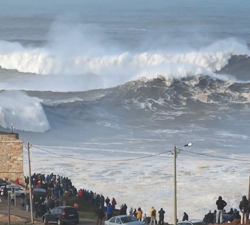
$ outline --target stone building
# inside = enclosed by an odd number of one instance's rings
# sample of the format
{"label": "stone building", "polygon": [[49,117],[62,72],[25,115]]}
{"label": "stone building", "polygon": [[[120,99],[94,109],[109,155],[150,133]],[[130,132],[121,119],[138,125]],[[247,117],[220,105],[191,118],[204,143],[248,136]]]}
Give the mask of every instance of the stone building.
{"label": "stone building", "polygon": [[0,178],[6,180],[11,181],[15,181],[18,177],[19,179],[19,183],[24,184],[23,163],[23,141],[19,140],[19,136],[17,133],[13,133],[1,132],[0,130]]}

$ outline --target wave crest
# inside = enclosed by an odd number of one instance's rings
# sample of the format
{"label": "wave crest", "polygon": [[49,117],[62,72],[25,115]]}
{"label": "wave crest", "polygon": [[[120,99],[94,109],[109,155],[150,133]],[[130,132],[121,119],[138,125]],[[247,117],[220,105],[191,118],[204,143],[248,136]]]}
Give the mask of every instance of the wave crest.
{"label": "wave crest", "polygon": [[[86,52],[68,55],[68,50],[63,51],[63,48],[59,51],[55,48],[49,48],[45,46],[44,48],[26,48],[17,43],[11,43],[3,41],[0,41],[0,66],[5,69],[18,70],[19,72],[41,74],[78,74],[91,73],[103,75],[114,74],[114,70],[118,73],[127,74],[125,82],[134,77],[132,73],[139,74],[146,70],[156,73],[159,70],[165,70],[168,76],[176,76],[186,74],[182,71],[194,67],[194,71],[200,68],[200,72],[206,70],[210,72],[220,71],[227,64],[229,59],[234,55],[249,55],[249,51],[246,45],[233,39],[228,39],[226,40],[220,41],[198,51],[191,51],[183,53],[177,52],[168,52],[166,49],[165,53],[143,52],[135,54],[124,52],[117,54],[112,54],[107,48],[106,52],[99,55],[94,55],[90,53]],[[63,46],[61,42],[59,46]]]}
{"label": "wave crest", "polygon": [[89,27],[60,23],[55,23],[51,28],[46,41],[43,46],[38,47],[24,46],[18,43],[13,43],[4,41],[0,41],[0,67],[9,70],[15,70],[25,73],[38,74],[27,79],[20,79],[14,84],[8,82],[1,84],[0,88],[5,90],[12,89],[20,90],[75,91],[82,91],[100,88],[109,88],[142,78],[151,79],[156,78],[160,75],[168,79],[178,79],[195,76],[206,75],[221,79],[231,79],[231,77],[216,74],[228,64],[232,56],[245,55],[246,57],[250,55],[248,47],[245,43],[233,38],[221,40],[205,46],[192,49],[185,46],[179,46],[163,47],[160,49],[149,50],[150,46],[145,49],[135,52],[128,52],[110,41],[105,39],[105,35],[100,32],[100,30]]}
{"label": "wave crest", "polygon": [[4,91],[0,93],[0,103],[1,101],[0,110],[0,125],[4,128],[11,128],[12,122],[15,127],[15,129],[19,130],[37,132],[44,132],[50,129],[49,123],[46,116],[41,104],[42,100],[38,98],[34,97],[29,97],[26,93],[19,91]]}

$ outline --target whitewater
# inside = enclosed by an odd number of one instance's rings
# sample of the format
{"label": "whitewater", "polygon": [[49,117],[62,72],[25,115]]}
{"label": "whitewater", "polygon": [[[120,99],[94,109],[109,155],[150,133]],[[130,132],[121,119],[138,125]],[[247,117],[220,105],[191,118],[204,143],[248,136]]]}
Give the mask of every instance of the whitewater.
{"label": "whitewater", "polygon": [[[238,207],[242,195],[247,195],[249,172],[249,153],[250,61],[249,3],[243,6],[232,1],[209,1],[199,2],[190,0],[183,2],[126,1],[117,2],[113,0],[102,2],[98,0],[81,2],[64,0],[51,2],[45,1],[41,2],[25,2],[13,1],[12,7],[2,0],[0,12],[0,130],[9,132],[13,124],[24,143],[31,142],[32,172],[53,173],[70,177],[76,187],[91,190],[117,200],[119,206],[125,203],[130,207],[140,207],[148,215],[152,205],[158,210],[163,207],[166,212],[166,221],[173,222],[173,157],[172,152],[175,145],[180,150],[177,159],[178,219],[181,219],[184,211],[193,219],[202,219],[209,210],[216,210],[215,202],[220,194],[228,203],[226,210]],[[28,175],[27,153],[24,147],[24,173]],[[194,144],[189,149],[183,146],[190,142]],[[232,23],[231,10],[235,15]]]}

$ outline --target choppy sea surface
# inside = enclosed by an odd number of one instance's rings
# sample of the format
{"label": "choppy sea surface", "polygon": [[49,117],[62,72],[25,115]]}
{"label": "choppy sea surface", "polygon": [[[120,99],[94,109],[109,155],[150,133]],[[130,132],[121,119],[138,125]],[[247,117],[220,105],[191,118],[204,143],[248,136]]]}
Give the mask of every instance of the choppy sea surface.
{"label": "choppy sea surface", "polygon": [[[215,202],[220,194],[228,203],[226,210],[237,208],[242,196],[247,194],[249,172],[250,90],[250,2],[226,0],[217,1],[213,0],[161,1],[140,0],[134,1],[96,0],[30,1],[0,1],[0,130],[10,131],[12,123],[23,141],[32,143],[31,154],[33,172],[56,173],[70,177],[78,188],[82,187],[110,197],[115,197],[119,206],[124,203],[133,208],[140,207],[147,215],[152,206],[166,209],[166,221],[173,222],[173,160],[172,151],[174,146],[181,150],[177,158],[178,211],[179,220],[185,210],[191,218],[202,219],[206,212],[216,209]],[[27,158],[25,159],[24,171],[28,175]],[[194,145],[188,148],[182,147],[190,141]]]}

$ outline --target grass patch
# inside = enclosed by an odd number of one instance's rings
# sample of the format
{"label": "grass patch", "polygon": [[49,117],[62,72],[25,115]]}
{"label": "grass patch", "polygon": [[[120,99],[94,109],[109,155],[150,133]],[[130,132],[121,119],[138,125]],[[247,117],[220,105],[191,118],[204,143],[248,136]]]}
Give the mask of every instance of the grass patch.
{"label": "grass patch", "polygon": [[85,219],[96,220],[97,218],[97,210],[98,210],[97,206],[96,206],[80,197],[71,197],[63,196],[62,199],[62,201],[65,201],[66,205],[71,206],[73,206],[75,202],[76,203],[77,203],[79,207],[79,217]]}

